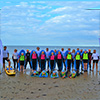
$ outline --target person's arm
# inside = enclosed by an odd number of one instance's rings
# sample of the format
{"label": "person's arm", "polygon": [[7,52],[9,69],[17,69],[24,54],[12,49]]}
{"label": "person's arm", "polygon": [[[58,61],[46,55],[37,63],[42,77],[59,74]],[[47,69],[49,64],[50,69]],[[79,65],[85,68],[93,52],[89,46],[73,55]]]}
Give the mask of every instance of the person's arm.
{"label": "person's arm", "polygon": [[12,56],[12,60],[14,60],[14,53]]}
{"label": "person's arm", "polygon": [[99,53],[98,55],[98,62],[99,60]]}
{"label": "person's arm", "polygon": [[91,59],[93,60],[93,53]]}

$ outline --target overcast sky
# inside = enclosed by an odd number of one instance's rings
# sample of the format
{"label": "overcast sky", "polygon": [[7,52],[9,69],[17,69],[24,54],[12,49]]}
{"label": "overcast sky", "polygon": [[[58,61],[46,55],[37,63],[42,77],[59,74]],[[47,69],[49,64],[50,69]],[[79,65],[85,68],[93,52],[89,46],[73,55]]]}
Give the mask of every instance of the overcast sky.
{"label": "overcast sky", "polygon": [[98,38],[99,36],[99,11],[93,11],[85,10],[89,8],[98,7],[100,4],[99,0],[95,1],[91,0],[92,1],[79,1],[81,0],[76,1],[58,0],[39,0],[41,1],[35,0],[1,0],[3,1],[0,0],[0,4],[1,12],[0,10],[1,15],[0,20],[1,18],[1,38],[4,45],[39,45],[64,46],[89,46],[98,46],[99,44]]}

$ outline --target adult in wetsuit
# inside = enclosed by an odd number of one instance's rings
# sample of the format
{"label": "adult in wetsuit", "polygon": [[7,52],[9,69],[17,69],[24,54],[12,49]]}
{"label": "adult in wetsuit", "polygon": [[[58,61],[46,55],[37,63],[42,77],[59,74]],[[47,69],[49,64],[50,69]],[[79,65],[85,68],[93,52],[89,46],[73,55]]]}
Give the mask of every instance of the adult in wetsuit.
{"label": "adult in wetsuit", "polygon": [[38,56],[36,52],[34,50],[31,57],[32,61],[32,66],[33,72],[37,70],[37,64]]}
{"label": "adult in wetsuit", "polygon": [[58,53],[56,56],[58,67],[58,71],[61,71],[63,68],[62,64],[63,62],[63,56],[61,52],[59,50]]}
{"label": "adult in wetsuit", "polygon": [[91,64],[92,56],[91,49],[87,50],[90,52],[88,52],[89,58],[89,66],[91,72]]}
{"label": "adult in wetsuit", "polygon": [[25,68],[25,70],[28,62],[30,66],[30,69],[32,69],[30,61],[30,53],[28,49],[27,48],[26,59]]}
{"label": "adult in wetsuit", "polygon": [[46,48],[46,56],[47,60],[46,58],[47,62],[47,69],[49,69],[49,48]]}

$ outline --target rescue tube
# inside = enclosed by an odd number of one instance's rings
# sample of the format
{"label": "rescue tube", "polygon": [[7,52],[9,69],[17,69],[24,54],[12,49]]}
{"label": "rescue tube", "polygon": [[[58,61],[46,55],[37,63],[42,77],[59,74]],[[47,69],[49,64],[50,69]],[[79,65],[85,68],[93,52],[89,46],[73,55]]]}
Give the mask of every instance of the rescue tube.
{"label": "rescue tube", "polygon": [[35,51],[35,52],[37,55],[36,64],[37,62],[36,67],[36,69],[35,69],[37,72],[38,60],[38,55],[36,51],[35,50],[32,50],[30,54],[31,64],[31,66],[33,66],[32,63],[32,58],[31,57],[33,52]]}
{"label": "rescue tube", "polygon": [[[22,52],[23,54],[24,52],[24,57],[26,54],[24,50],[21,50],[18,55],[18,60],[20,57]],[[18,64],[19,72],[20,70],[20,62],[19,60]],[[24,68],[25,66],[25,60],[24,62]]]}
{"label": "rescue tube", "polygon": [[6,74],[10,76],[14,76],[16,73],[14,69],[10,66],[10,72],[9,70],[9,66],[7,66],[5,70],[6,70]]}

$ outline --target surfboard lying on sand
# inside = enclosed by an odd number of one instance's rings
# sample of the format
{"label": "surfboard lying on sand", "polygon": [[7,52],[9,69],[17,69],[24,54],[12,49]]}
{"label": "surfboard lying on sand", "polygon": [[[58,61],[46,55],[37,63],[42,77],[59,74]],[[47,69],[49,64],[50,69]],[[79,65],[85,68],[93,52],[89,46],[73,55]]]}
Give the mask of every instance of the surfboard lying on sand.
{"label": "surfboard lying on sand", "polygon": [[7,66],[6,69],[6,74],[10,76],[14,76],[16,73],[14,69],[10,66],[10,72],[9,70],[9,66]]}

